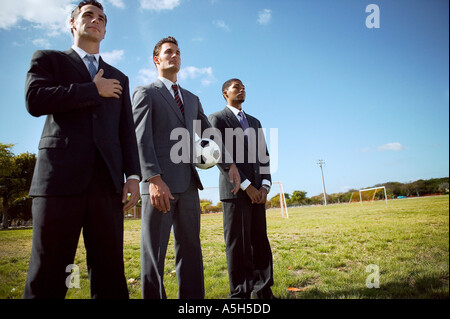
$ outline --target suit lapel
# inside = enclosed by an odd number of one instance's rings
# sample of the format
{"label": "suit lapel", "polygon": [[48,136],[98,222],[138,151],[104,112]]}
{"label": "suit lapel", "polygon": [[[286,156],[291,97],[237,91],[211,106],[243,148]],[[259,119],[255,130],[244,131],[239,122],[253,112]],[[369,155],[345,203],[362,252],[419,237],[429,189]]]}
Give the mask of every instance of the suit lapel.
{"label": "suit lapel", "polygon": [[[190,133],[193,132],[193,121],[197,119],[198,117],[198,104],[192,99],[192,95],[187,93],[187,91],[180,87],[179,86],[182,97],[184,106],[184,116],[186,127]],[[181,114],[180,110],[177,112]],[[192,139],[195,136],[191,136]]]}
{"label": "suit lapel", "polygon": [[163,97],[167,102],[180,121],[181,121],[184,125],[185,121],[181,112],[175,100],[164,84],[158,79],[155,83],[155,88],[156,86]]}
{"label": "suit lapel", "polygon": [[87,81],[85,82],[92,81],[91,77],[88,70],[87,70],[86,66],[80,57],[73,49],[70,49],[64,52],[68,57],[68,59],[70,62],[84,79]]}
{"label": "suit lapel", "polygon": [[232,111],[227,107],[225,107],[224,111],[228,125],[234,129],[237,128],[242,128],[238,120]]}
{"label": "suit lapel", "polygon": [[113,68],[110,67],[110,65],[106,64],[100,55],[99,61],[99,65],[98,70],[102,69],[104,70],[104,74],[103,77],[108,78],[115,78],[113,72]]}
{"label": "suit lapel", "polygon": [[254,118],[246,114],[246,117],[250,128],[253,128],[256,132],[257,134],[257,130],[258,128],[256,122],[252,119]]}

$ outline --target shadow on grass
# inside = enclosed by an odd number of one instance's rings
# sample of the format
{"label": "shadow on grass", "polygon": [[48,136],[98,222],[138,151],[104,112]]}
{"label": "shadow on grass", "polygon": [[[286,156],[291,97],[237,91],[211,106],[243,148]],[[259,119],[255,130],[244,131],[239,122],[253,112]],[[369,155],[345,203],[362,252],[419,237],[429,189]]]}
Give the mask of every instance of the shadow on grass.
{"label": "shadow on grass", "polygon": [[344,289],[334,288],[332,292],[326,292],[315,287],[299,292],[293,293],[288,292],[287,299],[449,299],[448,287],[449,283],[448,277],[425,276],[414,281],[411,285],[404,281],[397,281],[380,284],[380,288],[342,288]]}

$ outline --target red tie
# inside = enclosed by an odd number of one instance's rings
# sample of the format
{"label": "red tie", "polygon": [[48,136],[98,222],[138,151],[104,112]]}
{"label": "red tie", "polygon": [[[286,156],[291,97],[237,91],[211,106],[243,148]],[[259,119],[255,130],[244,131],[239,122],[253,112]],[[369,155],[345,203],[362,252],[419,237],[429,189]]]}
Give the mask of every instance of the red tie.
{"label": "red tie", "polygon": [[184,106],[181,99],[179,95],[178,89],[178,85],[174,84],[172,87],[174,91],[174,96],[175,100],[179,107],[182,114],[184,114]]}

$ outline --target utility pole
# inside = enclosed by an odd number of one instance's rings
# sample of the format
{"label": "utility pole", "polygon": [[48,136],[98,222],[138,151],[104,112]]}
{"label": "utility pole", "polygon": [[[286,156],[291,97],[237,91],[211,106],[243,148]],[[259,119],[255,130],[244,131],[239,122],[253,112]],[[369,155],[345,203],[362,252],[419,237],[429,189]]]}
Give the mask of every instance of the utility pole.
{"label": "utility pole", "polygon": [[320,166],[322,179],[323,191],[324,201],[324,205],[327,206],[326,194],[325,185],[324,181],[323,170],[322,166],[325,164],[325,160],[319,159],[321,160],[317,160],[316,163],[317,164]]}

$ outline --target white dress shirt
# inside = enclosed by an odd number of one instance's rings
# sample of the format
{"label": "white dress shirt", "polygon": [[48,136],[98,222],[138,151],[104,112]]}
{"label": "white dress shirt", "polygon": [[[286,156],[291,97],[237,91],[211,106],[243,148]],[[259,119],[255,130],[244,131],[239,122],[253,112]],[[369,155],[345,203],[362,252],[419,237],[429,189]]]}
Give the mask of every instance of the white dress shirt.
{"label": "white dress shirt", "polygon": [[[179,86],[178,82],[173,83],[173,82],[163,77],[159,76],[158,75],[158,79],[161,80],[166,87],[169,91],[174,99],[175,99],[175,93],[172,87],[173,85],[177,85],[179,88]],[[181,92],[181,90],[178,90],[178,93],[181,100],[184,105],[184,103],[183,98]]]}

